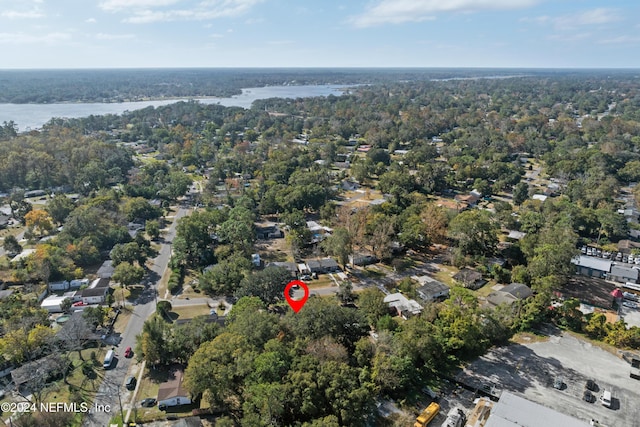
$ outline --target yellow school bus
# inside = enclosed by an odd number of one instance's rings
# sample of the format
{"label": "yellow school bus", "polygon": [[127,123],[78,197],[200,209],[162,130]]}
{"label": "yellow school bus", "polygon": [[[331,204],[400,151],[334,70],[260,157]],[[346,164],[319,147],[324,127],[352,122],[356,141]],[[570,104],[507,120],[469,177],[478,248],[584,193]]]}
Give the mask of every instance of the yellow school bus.
{"label": "yellow school bus", "polygon": [[414,427],[423,427],[427,426],[429,422],[433,420],[433,419],[438,413],[441,407],[437,403],[433,402],[417,417]]}

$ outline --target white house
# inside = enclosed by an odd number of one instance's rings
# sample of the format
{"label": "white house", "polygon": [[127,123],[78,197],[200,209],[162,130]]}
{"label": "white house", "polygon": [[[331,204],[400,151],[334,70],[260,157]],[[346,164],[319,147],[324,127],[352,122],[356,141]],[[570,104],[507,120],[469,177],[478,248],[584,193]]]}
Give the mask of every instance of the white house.
{"label": "white house", "polygon": [[187,405],[191,403],[189,392],[183,387],[183,382],[184,370],[176,370],[174,373],[174,378],[171,380],[161,384],[158,390],[157,398],[158,406],[164,405],[168,407],[183,405]]}
{"label": "white house", "polygon": [[388,304],[389,308],[393,308],[397,311],[398,315],[405,319],[413,315],[417,315],[421,313],[423,309],[423,307],[413,299],[409,300],[401,293],[395,293],[385,296],[383,301]]}
{"label": "white house", "polygon": [[98,287],[96,288],[88,288],[83,290],[81,294],[81,300],[84,304],[88,305],[93,304],[101,304],[105,303],[107,294],[110,288],[106,287]]}

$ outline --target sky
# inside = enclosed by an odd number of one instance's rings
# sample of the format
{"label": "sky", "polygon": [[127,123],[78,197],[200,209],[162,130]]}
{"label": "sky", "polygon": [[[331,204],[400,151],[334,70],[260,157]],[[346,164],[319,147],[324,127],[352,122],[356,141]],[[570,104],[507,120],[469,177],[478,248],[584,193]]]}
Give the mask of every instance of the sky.
{"label": "sky", "polygon": [[45,68],[252,67],[487,67],[544,68],[640,68],[640,2],[636,0],[235,0],[0,0],[0,48],[3,52],[0,69]]}

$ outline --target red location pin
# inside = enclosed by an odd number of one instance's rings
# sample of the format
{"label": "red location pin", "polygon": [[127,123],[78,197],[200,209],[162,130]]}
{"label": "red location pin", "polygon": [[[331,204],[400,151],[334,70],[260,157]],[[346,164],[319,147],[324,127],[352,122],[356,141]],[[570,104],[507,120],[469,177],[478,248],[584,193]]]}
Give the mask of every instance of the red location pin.
{"label": "red location pin", "polygon": [[[293,280],[286,285],[284,292],[284,296],[286,300],[295,313],[298,313],[304,305],[308,299],[309,295],[309,290],[307,286],[303,281],[297,280]],[[292,298],[290,292],[292,288],[298,289],[296,288],[301,287],[304,291],[304,295],[301,299],[297,300]]]}

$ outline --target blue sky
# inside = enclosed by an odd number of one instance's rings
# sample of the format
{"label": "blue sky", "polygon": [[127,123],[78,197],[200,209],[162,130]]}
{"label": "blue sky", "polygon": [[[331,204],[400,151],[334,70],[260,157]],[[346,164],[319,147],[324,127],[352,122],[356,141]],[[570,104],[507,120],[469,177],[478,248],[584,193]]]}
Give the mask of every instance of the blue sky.
{"label": "blue sky", "polygon": [[563,67],[640,68],[640,1],[629,0],[342,0],[0,0],[0,49],[4,52],[0,68],[233,67]]}

